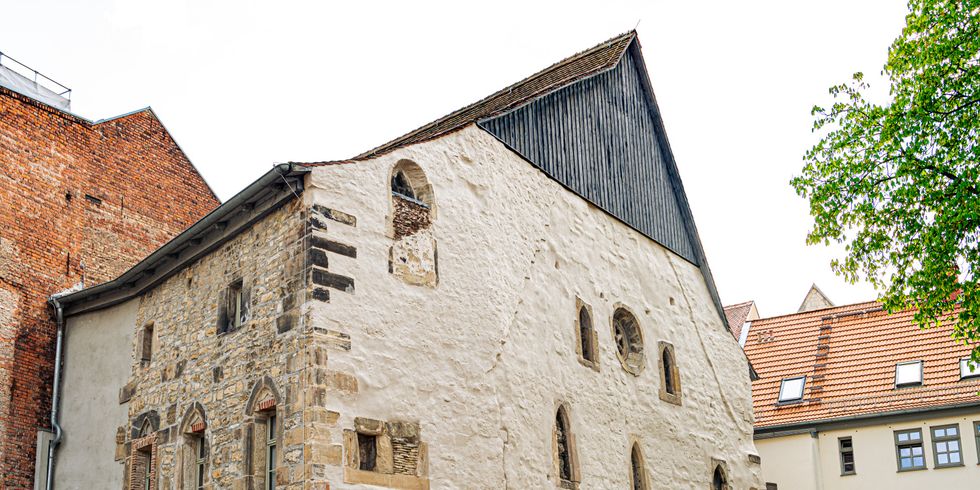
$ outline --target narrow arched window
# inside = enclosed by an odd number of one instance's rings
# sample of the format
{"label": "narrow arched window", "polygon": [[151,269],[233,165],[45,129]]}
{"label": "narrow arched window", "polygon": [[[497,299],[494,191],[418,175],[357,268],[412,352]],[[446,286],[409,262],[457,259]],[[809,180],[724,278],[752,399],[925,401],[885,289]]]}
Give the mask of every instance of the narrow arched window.
{"label": "narrow arched window", "polygon": [[555,429],[555,433],[558,467],[558,474],[559,478],[562,483],[570,483],[572,480],[572,465],[570,441],[570,434],[568,420],[564,408],[559,408],[556,416]]}
{"label": "narrow arched window", "polygon": [[631,468],[632,490],[647,490],[645,467],[641,453],[638,444],[634,443],[631,452]]}
{"label": "narrow arched window", "polygon": [[717,465],[714,472],[712,484],[712,490],[728,490],[727,479],[725,473],[721,466],[722,465]]}
{"label": "narrow arched window", "polygon": [[576,349],[578,353],[580,363],[597,371],[598,371],[598,352],[596,337],[590,307],[577,297],[576,302],[578,309],[576,323],[576,334],[577,342]]}
{"label": "narrow arched window", "polygon": [[392,205],[392,232],[395,239],[413,235],[429,227],[432,221],[434,204],[432,189],[424,172],[419,165],[407,160],[401,160],[392,169],[390,182]]}
{"label": "narrow arched window", "polygon": [[658,342],[660,362],[660,372],[661,386],[659,392],[661,400],[677,405],[681,405],[681,383],[680,374],[676,360],[676,355],[673,345],[667,342],[662,341]]}
{"label": "narrow arched window", "polygon": [[206,436],[207,423],[203,407],[198,403],[193,403],[187,410],[180,425],[180,429],[184,436],[184,445],[180,448],[182,465],[180,476],[183,484],[180,488],[199,490],[203,490],[207,479],[208,449],[208,442]]}

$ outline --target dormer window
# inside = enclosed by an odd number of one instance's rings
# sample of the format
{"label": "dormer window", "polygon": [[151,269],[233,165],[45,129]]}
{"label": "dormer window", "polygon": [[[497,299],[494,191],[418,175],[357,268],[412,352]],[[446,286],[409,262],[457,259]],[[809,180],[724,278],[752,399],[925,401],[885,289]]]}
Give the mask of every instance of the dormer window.
{"label": "dormer window", "polygon": [[980,364],[972,362],[970,358],[960,360],[961,379],[972,378],[980,377]]}
{"label": "dormer window", "polygon": [[919,386],[922,385],[922,361],[913,361],[909,362],[898,363],[896,366],[895,385],[897,387]]}
{"label": "dormer window", "polygon": [[804,375],[800,377],[788,378],[782,380],[781,383],[778,400],[780,403],[793,402],[802,400],[806,378]]}

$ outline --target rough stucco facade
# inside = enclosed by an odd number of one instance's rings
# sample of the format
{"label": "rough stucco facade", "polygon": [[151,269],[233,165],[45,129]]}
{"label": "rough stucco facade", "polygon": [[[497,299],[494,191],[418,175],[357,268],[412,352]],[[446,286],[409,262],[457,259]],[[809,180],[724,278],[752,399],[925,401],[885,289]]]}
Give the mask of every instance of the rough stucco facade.
{"label": "rough stucco facade", "polygon": [[[257,425],[250,407],[263,385],[275,386],[275,409],[283,423],[277,481],[284,488],[369,488],[368,483],[395,488],[543,488],[556,485],[551,443],[557,406],[566,406],[583,489],[629,486],[631,444],[637,442],[645,455],[650,488],[709,488],[713,462],[725,461],[732,488],[759,488],[759,466],[749,461],[754,452],[746,359],[717,315],[699,269],[572,194],[474,125],[448,136],[367,161],[313,168],[302,196],[140,298],[126,348],[130,353],[128,385],[119,387],[128,419],[99,419],[101,437],[110,442],[121,432],[114,483],[127,474],[136,429],[153,413],[160,488],[185,488],[186,417],[197,403],[203,408],[210,451],[208,480],[214,488],[260,488],[248,451]],[[388,184],[393,167],[406,160],[418,164],[431,185],[434,204],[429,233],[438,252],[437,283],[419,284],[388,271],[395,238],[391,221],[394,200]],[[353,469],[347,436],[372,423],[387,424],[380,431],[412,442],[411,475]],[[626,305],[638,318],[645,348],[644,368],[637,377],[625,371],[616,356],[610,319],[615,304]],[[249,319],[236,331],[217,335],[222,290],[239,277],[250,292]],[[598,370],[587,368],[576,360],[576,299],[592,307],[598,349]],[[680,405],[661,401],[657,341],[672,343],[683,388]],[[152,361],[142,365],[140,333],[151,322],[154,332]],[[92,480],[70,474],[64,462],[58,472],[59,488],[79,488],[70,482]],[[92,413],[65,412],[65,427],[93,421]],[[67,351],[66,373],[87,362],[86,353]],[[58,457],[63,461],[81,457],[69,443]],[[83,316],[116,315],[117,306]],[[309,258],[326,249],[325,260]]]}
{"label": "rough stucco facade", "polygon": [[[147,109],[103,121],[93,122],[0,86],[0,214],[0,488],[30,488],[33,479],[38,430],[48,430],[56,328],[46,299],[52,294],[84,282],[88,286],[114,278],[218,205],[218,200],[152,111]],[[162,191],[182,199],[160,199]]]}

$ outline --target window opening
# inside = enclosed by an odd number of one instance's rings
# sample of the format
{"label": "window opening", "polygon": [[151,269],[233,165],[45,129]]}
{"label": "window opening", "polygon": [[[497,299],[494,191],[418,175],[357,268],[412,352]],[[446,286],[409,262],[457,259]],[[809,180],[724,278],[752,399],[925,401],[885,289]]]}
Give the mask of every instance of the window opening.
{"label": "window opening", "polygon": [[778,400],[780,402],[787,402],[798,401],[802,399],[805,385],[806,377],[802,375],[802,377],[789,378],[781,380],[781,383]]}
{"label": "window opening", "polygon": [[633,486],[633,490],[646,490],[646,482],[645,482],[642,457],[636,444],[634,444],[631,453],[631,463]]}
{"label": "window opening", "polygon": [[921,429],[914,429],[910,430],[895,431],[896,448],[898,463],[898,471],[904,471],[922,469],[926,468],[924,460],[924,453]]}
{"label": "window opening", "polygon": [[715,468],[712,485],[713,490],[727,490],[727,482],[723,471],[720,465]]}
{"label": "window opening", "polygon": [[965,359],[961,359],[960,362],[961,379],[977,377],[980,377],[980,364],[973,363],[969,357]]}
{"label": "window opening", "polygon": [[377,435],[365,434],[359,432],[357,435],[359,458],[360,462],[359,469],[366,471],[375,471],[377,463]]}
{"label": "window opening", "polygon": [[932,437],[932,442],[934,453],[936,467],[960,466],[963,464],[960,443],[959,425],[947,425],[949,426],[935,427],[931,427]]}
{"label": "window opening", "polygon": [[839,439],[839,448],[841,464],[841,475],[848,475],[855,474],[855,463],[854,458],[853,445],[851,437],[843,437]]}
{"label": "window opening", "polygon": [[670,351],[667,347],[664,347],[662,356],[663,362],[662,368],[664,373],[665,390],[670,394],[676,394],[675,389],[672,357]]}
{"label": "window opening", "polygon": [[896,372],[895,383],[896,387],[916,386],[922,384],[922,361],[910,361],[896,364]]}
{"label": "window opening", "polygon": [[152,359],[154,326],[151,322],[150,324],[145,325],[142,331],[141,346],[141,364],[145,366],[149,364]]}
{"label": "window opening", "polygon": [[619,308],[614,312],[613,321],[613,333],[619,359],[627,371],[635,375],[639,374],[643,364],[643,340],[639,325],[634,315],[624,308]]}
{"label": "window opening", "polygon": [[393,193],[415,200],[418,200],[414,191],[405,174],[401,171],[396,171],[392,178],[391,185],[391,189]]}
{"label": "window opening", "polygon": [[559,468],[559,477],[564,482],[570,482],[572,478],[571,464],[571,460],[570,456],[567,418],[564,413],[563,409],[559,409],[556,418],[556,432]]}
{"label": "window opening", "polygon": [[197,449],[196,447],[195,474],[196,490],[204,490],[205,470],[206,448],[204,437],[198,437],[196,440]]}
{"label": "window opening", "polygon": [[593,362],[595,361],[595,354],[593,348],[593,336],[594,332],[591,318],[585,306],[581,306],[579,313],[579,317],[580,337],[582,356],[585,360]]}
{"label": "window opening", "polygon": [[275,490],[276,470],[276,462],[277,443],[276,439],[277,423],[277,417],[275,413],[271,413],[268,418],[266,425],[267,426],[266,441],[267,450],[266,455],[266,490]]}

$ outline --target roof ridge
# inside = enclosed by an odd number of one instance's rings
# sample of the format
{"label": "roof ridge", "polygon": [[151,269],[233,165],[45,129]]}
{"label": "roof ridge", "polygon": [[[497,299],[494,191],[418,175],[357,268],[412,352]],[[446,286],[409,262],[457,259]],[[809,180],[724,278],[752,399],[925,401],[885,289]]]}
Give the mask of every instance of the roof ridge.
{"label": "roof ridge", "polygon": [[[564,87],[571,83],[614,66],[618,63],[626,49],[637,37],[636,30],[630,30],[563,59],[521,80],[463,107],[379,146],[353,157],[351,160],[363,160],[387,153],[405,144],[417,143],[429,140],[459,129],[471,123],[518,107],[545,94]],[[608,59],[599,64],[580,71],[573,71],[563,75],[556,81],[546,84],[510,101],[503,100],[506,96],[514,93],[536,81],[541,80],[567,66],[620,44],[622,45],[616,52],[615,60]],[[498,107],[492,107],[492,103],[499,99],[503,103]],[[441,125],[446,126],[440,130],[426,134]]]}
{"label": "roof ridge", "polygon": [[870,304],[880,304],[880,300],[871,300],[845,305],[835,306],[819,309],[811,310],[803,312],[795,312],[760,318],[753,321],[764,321],[776,319],[793,316],[812,316],[820,312],[825,312],[828,310],[834,310],[834,309],[846,311],[850,309],[856,309],[861,306],[865,307]]}

